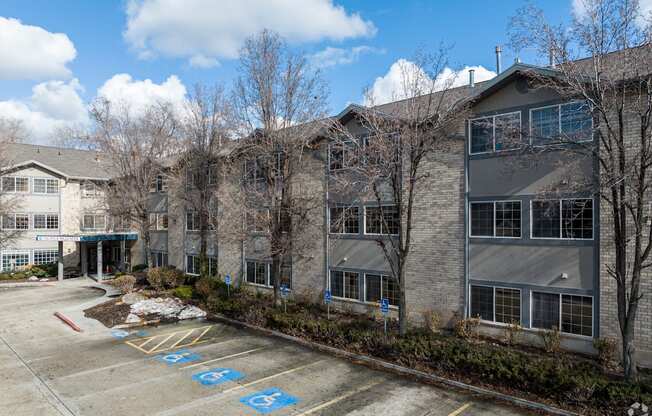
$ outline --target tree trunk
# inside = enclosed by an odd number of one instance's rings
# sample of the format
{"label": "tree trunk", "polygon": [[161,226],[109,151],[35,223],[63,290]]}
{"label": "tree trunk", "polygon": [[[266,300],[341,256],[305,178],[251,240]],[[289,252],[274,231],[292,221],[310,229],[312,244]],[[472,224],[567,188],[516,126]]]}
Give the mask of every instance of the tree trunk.
{"label": "tree trunk", "polygon": [[627,381],[635,381],[638,376],[638,372],[635,355],[634,331],[630,329],[633,325],[629,325],[627,330],[622,335],[623,361],[623,365],[624,375]]}
{"label": "tree trunk", "polygon": [[273,282],[274,294],[274,305],[280,305],[279,292],[280,284],[279,279],[280,281],[280,274],[281,260],[280,255],[276,254],[272,257],[271,277]]}
{"label": "tree trunk", "polygon": [[200,251],[199,255],[200,267],[200,277],[209,277],[209,265],[207,253],[207,231],[205,226],[203,226],[199,236],[200,238]]}
{"label": "tree trunk", "polygon": [[405,269],[401,264],[399,272],[399,332],[400,336],[406,335],[408,329],[406,301],[405,280]]}

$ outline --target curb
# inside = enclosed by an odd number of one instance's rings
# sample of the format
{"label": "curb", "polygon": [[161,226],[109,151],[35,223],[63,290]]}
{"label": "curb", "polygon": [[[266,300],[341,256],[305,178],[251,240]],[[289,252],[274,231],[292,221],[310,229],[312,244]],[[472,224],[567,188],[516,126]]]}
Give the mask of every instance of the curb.
{"label": "curb", "polygon": [[64,315],[59,312],[55,312],[54,315],[55,316],[65,323],[70,327],[77,332],[82,332],[82,329],[78,326],[71,320]]}
{"label": "curb", "polygon": [[6,283],[0,283],[0,288],[6,288],[29,287],[37,287],[56,286],[56,284],[53,280],[52,282],[28,282]]}
{"label": "curb", "polygon": [[233,326],[242,327],[299,344],[307,347],[334,355],[347,358],[354,361],[363,363],[373,368],[386,370],[406,376],[415,377],[422,380],[450,386],[480,395],[497,399],[522,407],[551,414],[565,416],[578,416],[578,414],[544,404],[501,393],[491,390],[471,385],[391,363],[368,356],[353,353],[289,335],[273,330],[253,325],[218,315],[209,315],[207,319],[221,322]]}
{"label": "curb", "polygon": [[158,324],[161,322],[160,319],[154,319],[156,320],[151,320],[142,322],[130,323],[126,323],[113,326],[112,329],[127,329],[140,327],[144,327]]}

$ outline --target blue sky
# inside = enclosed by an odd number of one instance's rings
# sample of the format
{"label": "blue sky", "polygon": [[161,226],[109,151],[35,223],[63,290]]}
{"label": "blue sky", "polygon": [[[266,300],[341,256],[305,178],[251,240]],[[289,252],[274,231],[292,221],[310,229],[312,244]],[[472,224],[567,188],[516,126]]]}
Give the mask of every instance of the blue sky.
{"label": "blue sky", "polygon": [[[310,55],[332,58],[322,70],[330,86],[330,111],[336,113],[352,102],[360,102],[363,88],[374,84],[376,78],[387,76],[393,63],[400,59],[410,59],[418,47],[435,48],[442,42],[451,46],[450,57],[451,67],[456,70],[465,66],[482,66],[488,71],[495,70],[494,46],[505,43],[509,17],[525,4],[523,0],[475,1],[376,0],[372,1],[316,0],[284,1],[272,10],[265,9],[271,0],[236,0],[227,12],[220,12],[232,0],[141,0],[135,1],[3,0],[0,6],[0,116],[21,119],[32,136],[31,141],[48,142],[58,126],[87,124],[83,109],[104,85],[104,95],[145,102],[151,96],[168,96],[175,100],[196,82],[230,84],[238,67],[234,53],[243,37],[263,27],[270,27],[286,35],[292,46]],[[540,0],[533,3],[543,9],[550,20],[561,21],[569,18],[573,0]],[[503,67],[514,61],[513,53],[504,47]],[[535,57],[527,53],[522,53],[523,60],[532,62]],[[326,65],[325,60],[313,58],[317,65]],[[115,74],[127,74],[117,79]]]}

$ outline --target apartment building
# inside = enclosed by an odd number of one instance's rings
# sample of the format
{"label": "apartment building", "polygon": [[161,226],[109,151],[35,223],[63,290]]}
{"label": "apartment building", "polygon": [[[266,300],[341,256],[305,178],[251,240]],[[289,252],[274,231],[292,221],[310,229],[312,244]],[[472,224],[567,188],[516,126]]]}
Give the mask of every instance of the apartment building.
{"label": "apartment building", "polygon": [[[552,90],[533,87],[529,81],[533,73],[550,74],[551,69],[516,63],[492,80],[458,87],[455,93],[472,101],[472,114],[460,129],[462,139],[446,153],[422,164],[428,177],[417,199],[412,252],[408,260],[406,280],[408,315],[418,321],[424,312],[437,311],[446,323],[457,317],[480,316],[484,332],[499,334],[513,321],[520,324],[534,341],[539,330],[556,328],[561,332],[563,345],[570,349],[591,353],[593,338],[618,335],[614,284],[602,265],[613,254],[601,225],[601,204],[591,193],[564,186],[573,181],[590,182],[598,169],[596,160],[566,152],[563,146],[551,146],[558,134],[571,135],[584,144],[592,144],[592,117],[585,102],[562,98]],[[118,232],[109,226],[107,217],[91,208],[100,206],[90,184],[111,179],[110,170],[96,153],[13,144],[14,162],[2,180],[10,192],[25,193],[25,204],[7,219],[8,226],[25,227],[25,234],[2,254],[3,269],[54,259],[59,236],[70,235],[74,242],[64,242],[65,265],[96,264],[99,257],[119,265],[143,263],[142,247],[133,233]],[[380,229],[378,204],[361,196],[338,196],[332,185],[332,173],[346,170],[347,158],[341,153],[334,154],[327,141],[310,153],[310,165],[302,179],[304,189],[322,195],[323,209],[313,212],[315,228],[311,255],[298,257],[283,265],[281,278],[297,293],[318,301],[329,288],[337,306],[360,311],[376,311],[380,297],[396,306],[398,290],[388,263],[377,243],[377,235],[398,233],[399,215],[385,204],[389,230]],[[191,275],[199,275],[198,216],[182,204],[162,175],[154,184],[150,198],[151,247],[155,266],[173,265]],[[210,275],[232,275],[237,282],[264,290],[271,289],[269,246],[264,230],[253,230],[246,240],[238,242],[210,235],[207,248]],[[652,364],[652,281],[649,274],[644,280],[639,312],[637,347],[643,363]],[[361,141],[368,135],[355,116],[359,107],[350,106],[334,117]],[[525,160],[517,149],[520,139],[546,150],[534,161]],[[238,187],[249,179],[239,170],[225,186]],[[245,220],[243,211],[234,208],[228,215]],[[517,141],[508,140],[505,126],[518,134]],[[395,102],[378,108],[390,113]],[[83,239],[113,240],[105,244]]]}

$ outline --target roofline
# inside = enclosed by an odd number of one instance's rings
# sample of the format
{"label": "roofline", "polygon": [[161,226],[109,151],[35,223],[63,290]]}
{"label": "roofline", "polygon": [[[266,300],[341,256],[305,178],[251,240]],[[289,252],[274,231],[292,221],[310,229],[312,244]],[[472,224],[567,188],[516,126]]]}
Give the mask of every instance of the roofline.
{"label": "roofline", "polygon": [[60,176],[68,179],[83,180],[88,180],[109,181],[111,178],[102,177],[78,176],[68,175],[56,169],[41,162],[32,159],[16,164],[3,167],[0,168],[0,172],[14,169],[30,165],[35,165],[52,172]]}

